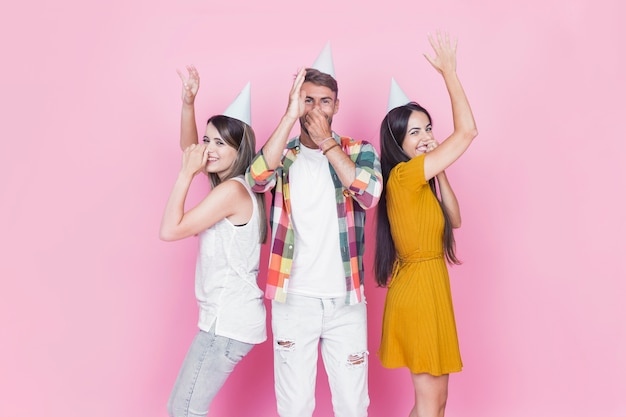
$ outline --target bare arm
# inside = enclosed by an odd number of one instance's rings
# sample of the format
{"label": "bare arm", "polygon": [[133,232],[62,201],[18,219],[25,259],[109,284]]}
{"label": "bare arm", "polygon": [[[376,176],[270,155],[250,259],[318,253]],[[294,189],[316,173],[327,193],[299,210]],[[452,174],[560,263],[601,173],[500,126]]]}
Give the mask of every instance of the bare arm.
{"label": "bare arm", "polygon": [[280,165],[283,152],[288,141],[290,132],[297,121],[304,112],[304,98],[301,92],[301,88],[307,71],[303,68],[298,71],[296,76],[290,93],[288,106],[286,111],[278,125],[270,137],[262,148],[264,157],[267,164],[267,169],[274,170]]}
{"label": "bare arm", "polygon": [[198,132],[195,117],[195,108],[194,103],[199,87],[200,80],[198,71],[192,64],[186,67],[189,77],[185,77],[181,71],[176,70],[182,82],[182,102],[181,119],[180,142],[181,151],[187,149],[190,145],[198,143]]}
{"label": "bare arm", "polygon": [[[449,216],[452,228],[459,228],[461,225],[461,216],[458,201],[454,192],[449,182],[445,171],[442,171],[436,175],[442,202]],[[430,153],[438,147],[439,143],[433,138],[431,140],[425,141],[426,149],[426,154]]]}
{"label": "bare arm", "polygon": [[183,164],[166,205],[160,228],[160,239],[167,241],[179,240],[196,234],[210,227],[222,219],[234,217],[246,219],[246,213],[251,214],[252,203],[245,188],[235,181],[227,181],[214,189],[195,207],[185,212],[184,205],[190,185],[195,175],[202,171],[206,165],[208,155],[205,144],[189,146],[183,153]]}
{"label": "bare arm", "polygon": [[458,201],[454,192],[447,178],[445,171],[443,171],[437,175],[442,202],[449,216],[452,228],[457,228],[461,227],[461,216]]}
{"label": "bare arm", "polygon": [[350,146],[350,156],[345,152],[342,146],[335,141],[326,139],[332,137],[332,131],[327,117],[321,109],[316,108],[307,113],[305,120],[305,126],[311,139],[322,151],[337,174],[343,186],[364,210],[373,207],[378,203],[382,190],[382,177],[379,158],[375,150],[371,145],[364,142]]}
{"label": "bare arm", "polygon": [[424,161],[424,173],[427,180],[434,177],[448,167],[464,153],[478,133],[471,108],[456,72],[456,40],[452,46],[448,34],[444,36],[437,34],[436,38],[429,35],[429,41],[436,54],[434,58],[427,55],[424,56],[438,72],[442,75],[449,94],[452,108],[454,127],[454,132],[435,149],[427,154]]}
{"label": "bare arm", "polygon": [[330,163],[333,167],[344,187],[349,188],[353,183],[356,177],[356,165],[334,140],[326,141],[323,140],[332,136],[332,131],[327,118],[323,111],[316,107],[307,114],[305,124],[310,137],[319,147],[322,142],[321,148]]}
{"label": "bare arm", "polygon": [[350,159],[348,155],[343,152],[340,147],[336,147],[328,152],[326,155],[329,161],[335,170],[340,180],[345,188],[350,188],[356,178],[356,164]]}

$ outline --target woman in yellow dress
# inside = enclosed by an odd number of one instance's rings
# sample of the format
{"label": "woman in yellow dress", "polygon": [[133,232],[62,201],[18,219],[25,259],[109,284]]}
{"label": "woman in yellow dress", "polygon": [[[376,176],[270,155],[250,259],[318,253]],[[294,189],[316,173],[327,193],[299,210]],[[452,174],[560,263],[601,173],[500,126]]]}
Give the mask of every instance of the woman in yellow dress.
{"label": "woman in yellow dress", "polygon": [[[458,203],[444,170],[463,154],[478,133],[469,103],[456,73],[456,41],[451,42],[448,35],[428,36],[436,56],[424,55],[430,64],[442,75],[451,100],[454,125],[454,132],[440,144],[433,137],[430,114],[423,107],[407,99],[389,111],[381,124],[380,136],[382,169],[385,185],[378,207],[375,270],[378,285],[387,287],[381,344],[379,354],[383,366],[390,368],[406,367],[410,370],[415,392],[415,403],[409,417],[444,416],[449,373],[461,371],[462,363],[459,350],[446,261],[455,264],[459,263],[455,254],[452,230],[462,225]],[[390,108],[394,103],[390,96]]]}

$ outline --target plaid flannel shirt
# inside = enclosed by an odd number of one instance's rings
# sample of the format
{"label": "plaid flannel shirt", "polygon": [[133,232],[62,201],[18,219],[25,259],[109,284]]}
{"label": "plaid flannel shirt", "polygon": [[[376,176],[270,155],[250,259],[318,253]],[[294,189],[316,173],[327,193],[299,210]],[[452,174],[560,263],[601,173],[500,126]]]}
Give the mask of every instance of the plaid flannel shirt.
{"label": "plaid flannel shirt", "polygon": [[[364,280],[364,270],[363,266],[365,210],[373,207],[377,204],[381,194],[383,184],[379,157],[374,147],[366,141],[356,141],[346,137],[339,137],[333,131],[333,137],[356,165],[356,178],[349,188],[344,187],[330,162],[329,167],[335,187],[339,228],[340,249],[344,268],[346,285],[346,304],[353,304],[363,301],[360,288]],[[285,303],[294,252],[295,236],[291,219],[291,210],[289,186],[289,168],[296,159],[300,149],[300,140],[297,136],[289,141],[283,153],[281,165],[274,170],[269,170],[262,149],[255,157],[246,173],[246,178],[254,192],[261,193],[273,189],[273,197],[270,221],[272,232],[272,240],[265,296],[270,299]]]}

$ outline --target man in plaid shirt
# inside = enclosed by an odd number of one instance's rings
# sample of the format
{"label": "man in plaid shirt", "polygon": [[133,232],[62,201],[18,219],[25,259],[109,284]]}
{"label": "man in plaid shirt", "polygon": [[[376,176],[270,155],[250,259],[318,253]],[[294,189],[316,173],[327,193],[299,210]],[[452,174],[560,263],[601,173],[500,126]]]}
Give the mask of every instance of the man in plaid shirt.
{"label": "man in plaid shirt", "polygon": [[[271,216],[272,240],[266,291],[266,297],[272,300],[272,325],[274,340],[275,389],[279,415],[283,417],[306,417],[312,415],[315,405],[315,388],[318,348],[320,344],[332,394],[335,416],[366,417],[369,403],[367,383],[367,321],[363,290],[364,271],[363,266],[365,211],[377,204],[382,188],[382,178],[379,158],[372,144],[337,135],[331,129],[332,119],[339,109],[337,84],[333,76],[308,67],[298,72],[291,90],[288,107],[278,126],[253,161],[245,176],[255,192],[274,191]],[[296,122],[300,121],[300,135],[289,140],[289,135]]]}

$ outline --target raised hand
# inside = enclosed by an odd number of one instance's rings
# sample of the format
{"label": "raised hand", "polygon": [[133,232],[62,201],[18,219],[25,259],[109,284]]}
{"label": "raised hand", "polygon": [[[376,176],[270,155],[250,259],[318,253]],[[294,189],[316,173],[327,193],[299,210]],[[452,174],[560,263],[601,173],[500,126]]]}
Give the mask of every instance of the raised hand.
{"label": "raised hand", "polygon": [[443,35],[439,33],[435,36],[429,35],[428,39],[437,56],[424,55],[430,63],[442,76],[449,94],[452,110],[454,131],[439,145],[431,149],[426,149],[427,154],[424,160],[424,177],[429,179],[439,174],[446,169],[464,153],[478,133],[469,102],[456,72],[456,53],[457,41],[451,42],[448,34]]}
{"label": "raised hand", "polygon": [[182,82],[182,98],[184,104],[193,105],[199,88],[200,79],[199,74],[196,68],[192,65],[188,65],[186,68],[188,73],[188,77],[185,77],[181,71],[177,69],[177,72]]}
{"label": "raised hand", "polygon": [[301,68],[296,75],[289,97],[289,101],[286,113],[287,117],[288,116],[294,120],[296,120],[304,114],[305,107],[304,98],[304,94],[301,90],[306,74],[306,68]]}
{"label": "raised hand", "polygon": [[433,57],[427,54],[423,54],[430,63],[439,73],[444,74],[456,71],[456,58],[457,38],[452,43],[448,33],[442,34],[439,32],[434,36],[429,33],[428,39],[436,55]]}

